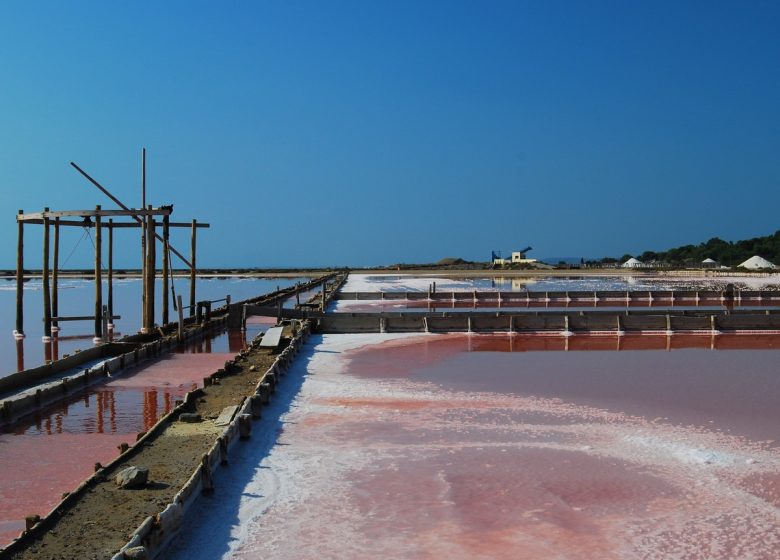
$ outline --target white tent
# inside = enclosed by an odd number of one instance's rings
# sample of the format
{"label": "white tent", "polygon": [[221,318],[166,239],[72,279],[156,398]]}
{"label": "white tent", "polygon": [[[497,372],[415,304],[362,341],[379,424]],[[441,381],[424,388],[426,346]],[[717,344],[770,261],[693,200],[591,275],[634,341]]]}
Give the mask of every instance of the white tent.
{"label": "white tent", "polygon": [[627,268],[634,268],[643,266],[643,263],[637,259],[632,257],[622,264],[622,267]]}
{"label": "white tent", "polygon": [[758,269],[776,269],[777,266],[765,259],[757,255],[750,258],[739,265],[739,267],[755,270]]}
{"label": "white tent", "polygon": [[713,268],[717,267],[717,262],[711,258],[707,258],[701,262],[703,268]]}

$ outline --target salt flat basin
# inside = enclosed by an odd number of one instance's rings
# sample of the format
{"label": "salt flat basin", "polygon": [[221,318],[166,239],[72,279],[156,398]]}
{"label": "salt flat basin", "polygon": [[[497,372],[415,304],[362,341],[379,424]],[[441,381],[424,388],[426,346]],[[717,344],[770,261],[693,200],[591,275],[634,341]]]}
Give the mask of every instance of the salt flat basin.
{"label": "salt flat basin", "polygon": [[775,442],[778,432],[776,350],[713,350],[694,348],[675,351],[501,352],[502,342],[492,335],[423,335],[368,334],[314,336],[283,382],[271,408],[254,430],[252,445],[240,446],[219,480],[219,496],[202,501],[194,514],[195,520],[175,543],[171,558],[534,558],[605,558],[776,559],[780,554],[780,451]]}
{"label": "salt flat basin", "polygon": [[427,275],[408,275],[373,273],[351,273],[341,290],[345,292],[399,291],[415,291],[426,292],[435,282],[437,291],[533,291],[573,291],[577,290],[592,291],[614,290],[717,289],[723,289],[729,284],[746,289],[777,289],[780,285],[780,275],[756,276],[735,274],[730,276],[706,277],[686,277],[662,275],[645,275],[639,276],[611,275],[606,271],[600,275],[576,276],[519,276],[517,272],[505,276],[501,270],[485,271],[483,276],[458,277],[457,271],[443,277],[441,272]]}

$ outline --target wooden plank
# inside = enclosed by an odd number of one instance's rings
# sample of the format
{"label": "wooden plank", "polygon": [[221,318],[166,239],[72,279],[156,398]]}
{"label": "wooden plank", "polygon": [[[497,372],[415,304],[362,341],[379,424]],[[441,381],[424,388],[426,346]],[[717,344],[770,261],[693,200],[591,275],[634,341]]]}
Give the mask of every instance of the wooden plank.
{"label": "wooden plank", "polygon": [[[88,222],[72,220],[60,220],[60,225],[68,227],[80,227],[95,228],[94,222]],[[131,228],[138,229],[144,227],[141,223],[134,222],[114,222],[113,228]],[[188,222],[170,222],[168,227],[175,228],[190,228],[193,226]],[[32,219],[23,221],[27,224],[40,225],[44,223],[42,219]],[[198,222],[196,228],[210,228],[210,224]],[[163,222],[155,221],[155,226],[161,226]],[[106,228],[109,226],[104,222],[101,227]]]}
{"label": "wooden plank", "polygon": [[146,216],[166,216],[171,214],[173,208],[167,207],[160,208],[151,208],[144,210],[137,209],[117,210],[80,210],[50,211],[17,215],[17,221],[26,221],[30,219],[38,219],[62,217],[118,217],[125,216],[129,217]]}
{"label": "wooden plank", "polygon": [[[52,317],[52,321],[64,321],[62,322],[71,321],[84,321],[88,320],[90,321],[95,320],[95,316],[90,315],[88,316],[56,316]],[[108,318],[111,319],[121,319],[121,316],[117,315],[114,315]]]}
{"label": "wooden plank", "polygon": [[275,348],[279,346],[283,332],[283,327],[271,327],[264,333],[259,346],[264,347]]}

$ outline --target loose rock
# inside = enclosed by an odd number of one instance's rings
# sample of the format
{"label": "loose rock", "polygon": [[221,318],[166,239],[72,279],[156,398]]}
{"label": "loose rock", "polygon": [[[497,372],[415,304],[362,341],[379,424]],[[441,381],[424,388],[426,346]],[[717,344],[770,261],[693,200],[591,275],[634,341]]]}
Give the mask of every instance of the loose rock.
{"label": "loose rock", "polygon": [[116,475],[115,480],[116,484],[121,488],[127,489],[140,488],[144,487],[148,481],[149,469],[146,467],[140,467],[132,466],[122,470]]}

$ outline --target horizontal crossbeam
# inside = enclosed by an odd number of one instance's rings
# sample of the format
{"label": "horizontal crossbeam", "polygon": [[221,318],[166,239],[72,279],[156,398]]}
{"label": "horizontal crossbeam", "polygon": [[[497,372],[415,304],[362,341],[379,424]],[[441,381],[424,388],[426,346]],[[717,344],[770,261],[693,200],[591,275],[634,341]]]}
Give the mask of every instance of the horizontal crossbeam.
{"label": "horizontal crossbeam", "polygon": [[45,218],[70,217],[118,217],[127,216],[131,217],[144,216],[166,216],[172,214],[172,208],[168,207],[152,209],[105,210],[95,210],[97,209],[85,210],[49,211],[21,214],[17,214],[17,221],[40,220]]}
{"label": "horizontal crossbeam", "polygon": [[[143,227],[142,223],[134,222],[113,222],[112,225],[102,220],[101,228],[106,229],[110,227],[117,228],[133,228],[137,229]],[[66,227],[83,227],[94,228],[95,224],[91,221],[59,220],[58,225]],[[193,224],[184,222],[169,222],[169,227],[174,228],[192,228]],[[44,224],[43,219],[29,219],[23,221],[27,224]],[[195,227],[200,228],[210,228],[210,224],[197,222]],[[155,227],[162,227],[164,222],[155,221]]]}
{"label": "horizontal crossbeam", "polygon": [[[94,316],[64,316],[60,317],[52,317],[50,321],[55,322],[78,321],[84,321],[89,320],[91,321],[97,318]],[[115,315],[108,318],[112,320],[117,319],[121,319],[121,316]]]}

